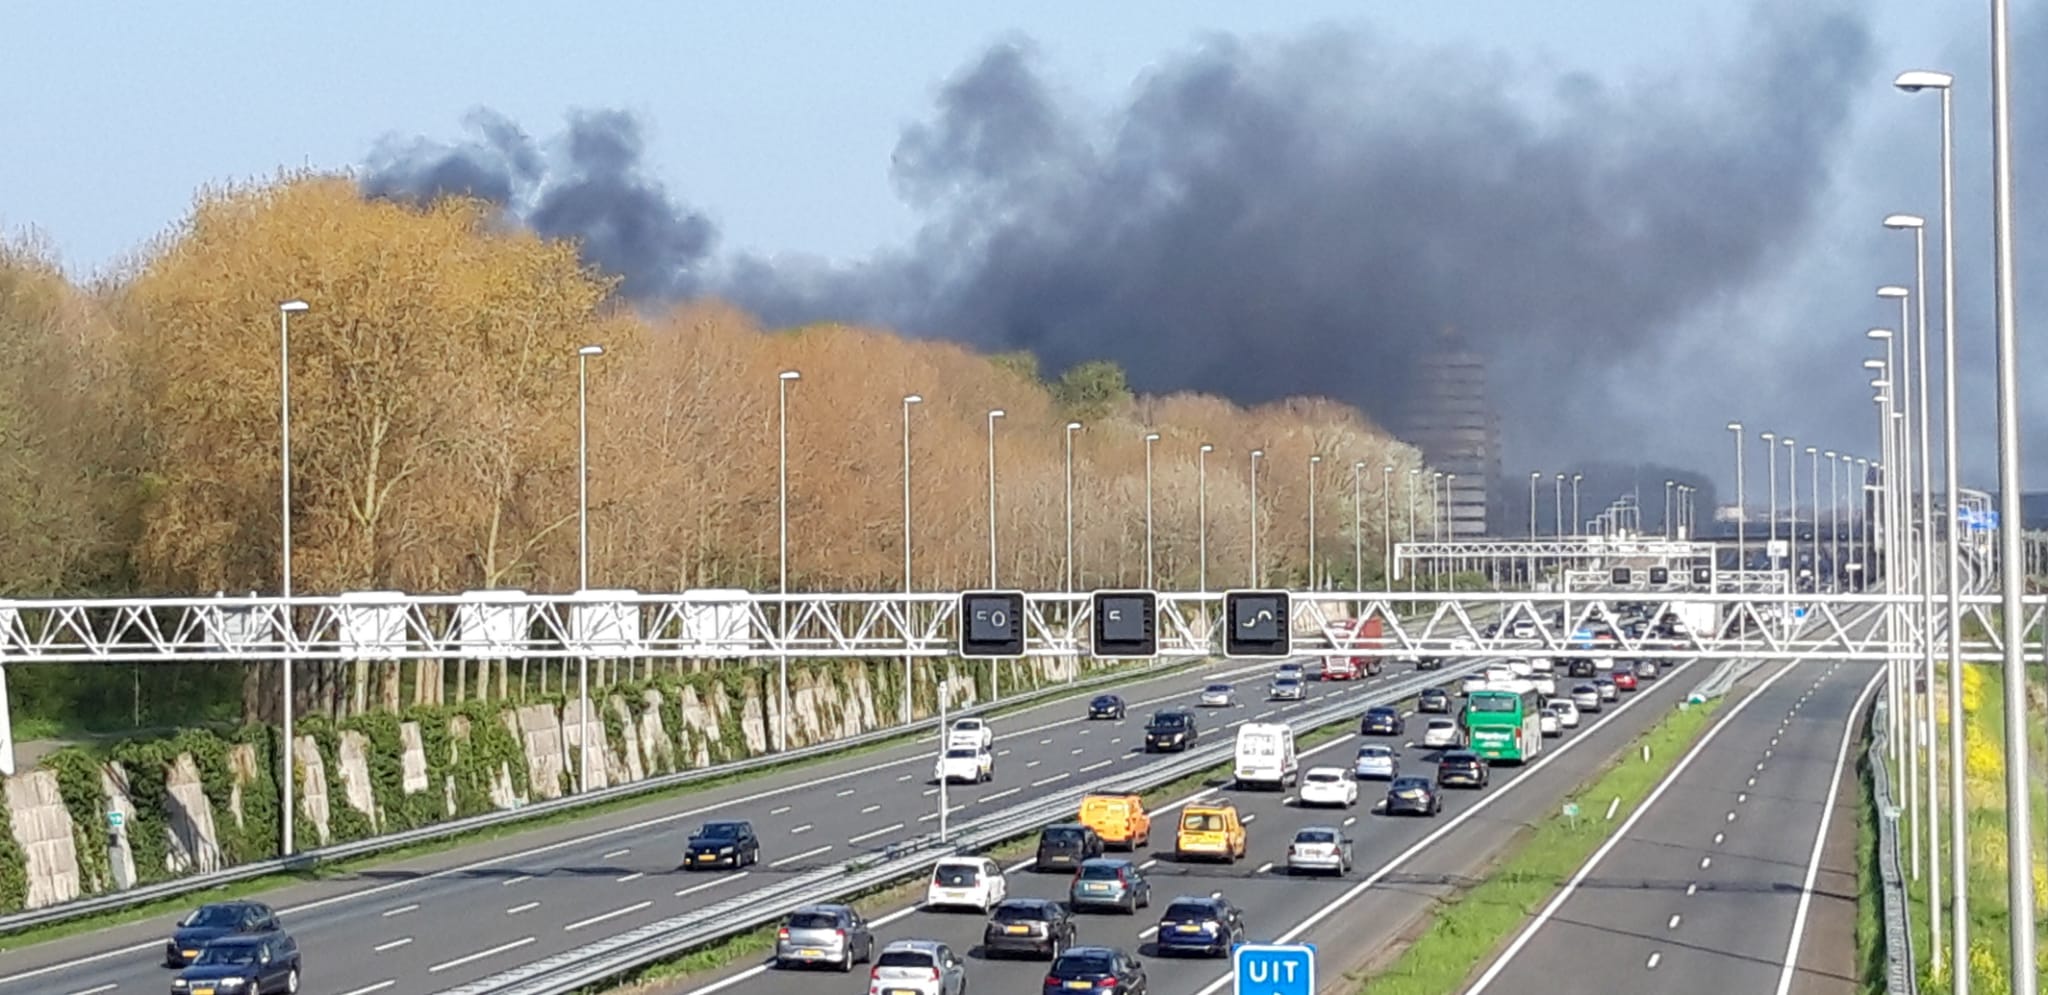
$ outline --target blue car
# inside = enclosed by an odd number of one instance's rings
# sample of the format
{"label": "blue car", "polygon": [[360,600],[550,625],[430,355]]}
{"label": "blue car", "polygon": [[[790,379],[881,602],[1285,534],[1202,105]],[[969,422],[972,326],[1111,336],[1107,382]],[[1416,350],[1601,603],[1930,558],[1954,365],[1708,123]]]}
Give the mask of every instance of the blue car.
{"label": "blue car", "polygon": [[232,901],[202,905],[178,923],[166,945],[164,964],[168,967],[177,968],[193,963],[207,944],[224,937],[271,932],[280,928],[275,912],[268,905],[253,901]]}
{"label": "blue car", "polygon": [[267,934],[230,936],[215,940],[202,947],[196,960],[173,981],[173,990],[190,993],[215,992],[225,995],[296,993],[300,991],[300,952],[293,939],[281,930]]}
{"label": "blue car", "polygon": [[1113,694],[1102,694],[1092,699],[1089,706],[1088,717],[1092,719],[1108,719],[1121,720],[1126,717],[1126,703],[1120,696]]}
{"label": "blue car", "polygon": [[1228,956],[1234,944],[1243,941],[1245,931],[1241,911],[1225,899],[1200,896],[1182,896],[1174,899],[1165,910],[1157,929],[1155,944],[1160,956],[1185,953],[1217,957]]}

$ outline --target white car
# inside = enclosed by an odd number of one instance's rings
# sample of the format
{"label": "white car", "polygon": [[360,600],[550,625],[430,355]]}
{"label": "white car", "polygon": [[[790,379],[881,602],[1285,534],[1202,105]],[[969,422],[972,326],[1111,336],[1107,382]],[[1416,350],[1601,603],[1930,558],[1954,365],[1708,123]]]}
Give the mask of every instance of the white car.
{"label": "white car", "polygon": [[1596,712],[1601,710],[1601,693],[1595,685],[1582,683],[1573,687],[1570,698],[1575,707],[1581,711],[1592,711]]}
{"label": "white car", "polygon": [[1290,844],[1287,868],[1290,874],[1299,871],[1329,871],[1341,876],[1350,870],[1353,858],[1353,844],[1338,828],[1311,826],[1299,830]]}
{"label": "white car", "polygon": [[1514,680],[1519,676],[1512,668],[1505,666],[1489,666],[1484,671],[1483,680],[1492,683],[1503,683]]}
{"label": "white car", "polygon": [[1299,804],[1303,806],[1328,806],[1349,807],[1356,804],[1358,797],[1358,786],[1341,767],[1314,767],[1306,771],[1302,776],[1299,787]]}
{"label": "white car", "polygon": [[1204,688],[1199,697],[1199,705],[1206,707],[1230,707],[1234,702],[1234,688],[1228,684],[1213,684]]}
{"label": "white car", "polygon": [[1514,658],[1507,661],[1506,666],[1512,677],[1519,678],[1527,678],[1535,672],[1528,660],[1520,658]]}
{"label": "white car", "polygon": [[956,747],[947,750],[935,765],[934,779],[955,783],[981,783],[993,779],[993,758],[988,750],[963,747]]}
{"label": "white car", "polygon": [[1449,718],[1433,718],[1428,721],[1420,744],[1425,748],[1438,749],[1451,749],[1461,746],[1461,735],[1456,721]]}
{"label": "white car", "polygon": [[967,979],[964,960],[947,945],[932,940],[898,940],[881,948],[876,955],[867,990],[871,995],[957,995],[966,991]]}
{"label": "white car", "polygon": [[1305,686],[1299,678],[1282,677],[1274,680],[1269,691],[1269,697],[1273,700],[1286,700],[1299,701],[1305,698]]}
{"label": "white car", "polygon": [[1290,662],[1281,664],[1278,668],[1275,675],[1276,680],[1281,679],[1291,679],[1299,681],[1305,679],[1305,671],[1303,666],[1299,663]]}
{"label": "white car", "polygon": [[973,908],[984,915],[1007,896],[1007,883],[1002,869],[991,859],[980,857],[949,857],[940,860],[935,867],[928,886],[925,904],[928,909],[951,908]]}
{"label": "white car", "polygon": [[1554,712],[1558,715],[1560,725],[1565,729],[1577,728],[1580,724],[1580,717],[1577,707],[1570,698],[1551,697],[1545,703],[1545,708]]}
{"label": "white car", "polygon": [[1478,647],[1477,641],[1468,636],[1459,636],[1451,640],[1450,647],[1452,653],[1477,651]]}
{"label": "white car", "polygon": [[1359,747],[1354,761],[1353,774],[1356,779],[1392,780],[1399,775],[1399,759],[1392,747],[1380,744],[1369,744]]}
{"label": "white car", "polygon": [[1460,695],[1469,695],[1475,691],[1484,690],[1488,687],[1489,679],[1486,675],[1469,675],[1463,678],[1460,685]]}
{"label": "white car", "polygon": [[1556,681],[1550,673],[1538,673],[1530,676],[1527,681],[1539,694],[1547,698],[1556,694]]}
{"label": "white car", "polygon": [[1529,658],[1528,663],[1532,671],[1536,673],[1551,673],[1554,668],[1554,661],[1548,657],[1537,656]]}
{"label": "white car", "polygon": [[1533,639],[1538,637],[1539,631],[1534,623],[1526,619],[1514,621],[1510,629],[1509,636],[1516,639]]}
{"label": "white car", "polygon": [[993,731],[985,721],[979,718],[964,718],[956,720],[951,726],[947,738],[948,748],[965,747],[986,750],[992,748],[993,740]]}
{"label": "white car", "polygon": [[1539,713],[1539,731],[1542,736],[1557,736],[1562,734],[1561,722],[1555,710],[1548,708],[1544,708]]}

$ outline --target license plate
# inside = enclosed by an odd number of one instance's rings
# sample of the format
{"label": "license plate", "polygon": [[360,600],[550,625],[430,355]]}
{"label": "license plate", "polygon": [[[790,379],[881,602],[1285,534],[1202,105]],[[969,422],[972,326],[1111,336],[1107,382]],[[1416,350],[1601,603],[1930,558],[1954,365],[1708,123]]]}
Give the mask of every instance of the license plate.
{"label": "license plate", "polygon": [[897,988],[888,990],[888,995],[919,995],[916,991],[912,989]]}
{"label": "license plate", "polygon": [[717,859],[716,855],[710,854],[703,854],[698,856],[699,862],[713,862]]}
{"label": "license plate", "polygon": [[1083,980],[1071,980],[1066,983],[1066,987],[1070,989],[1089,990],[1093,989],[1096,985],[1092,982]]}
{"label": "license plate", "polygon": [[809,958],[817,958],[823,956],[823,951],[816,949],[805,949],[799,951],[799,956]]}
{"label": "license plate", "polygon": [[1025,925],[1011,925],[1006,928],[1006,933],[1013,935],[1028,935],[1030,932],[1030,927]]}
{"label": "license plate", "polygon": [[1105,883],[1089,883],[1085,889],[1091,892],[1108,892],[1109,886]]}
{"label": "license plate", "polygon": [[214,995],[214,988],[197,988],[192,989],[193,995]]}
{"label": "license plate", "polygon": [[1421,798],[1422,794],[1416,791],[1402,791],[1398,797],[1407,800],[1413,800]]}
{"label": "license plate", "polygon": [[1197,933],[1201,931],[1200,925],[1188,925],[1184,924],[1177,927],[1177,931],[1181,933]]}

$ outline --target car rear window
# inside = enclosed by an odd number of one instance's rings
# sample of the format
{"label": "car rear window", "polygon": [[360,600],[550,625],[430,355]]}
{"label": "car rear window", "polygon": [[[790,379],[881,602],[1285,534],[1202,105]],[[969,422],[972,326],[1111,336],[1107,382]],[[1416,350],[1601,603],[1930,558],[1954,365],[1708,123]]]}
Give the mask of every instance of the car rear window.
{"label": "car rear window", "polygon": [[1297,833],[1295,843],[1333,843],[1337,841],[1334,832],[1325,830],[1304,830]]}
{"label": "car rear window", "polygon": [[1306,775],[1306,779],[1313,782],[1326,783],[1330,783],[1339,782],[1343,780],[1341,776],[1333,772],[1311,772]]}
{"label": "car rear window", "polygon": [[1215,813],[1189,813],[1184,815],[1181,824],[1181,828],[1193,831],[1220,831],[1224,829],[1224,821],[1222,815]]}
{"label": "car rear window", "polygon": [[932,968],[936,966],[932,955],[922,951],[906,950],[884,951],[877,960],[876,966],[886,968]]}
{"label": "car rear window", "polygon": [[1114,965],[1108,956],[1092,954],[1066,954],[1061,956],[1051,970],[1054,975],[1064,978],[1074,978],[1100,976],[1112,973]]}
{"label": "car rear window", "polygon": [[1086,880],[1114,880],[1118,878],[1121,867],[1117,865],[1099,864],[1084,866],[1080,876]]}
{"label": "car rear window", "polygon": [[1390,757],[1392,753],[1391,748],[1383,746],[1367,746],[1360,748],[1357,755],[1360,759],[1373,758],[1378,759]]}
{"label": "car rear window", "polygon": [[1082,832],[1078,828],[1065,827],[1047,828],[1042,835],[1042,842],[1065,845],[1082,843],[1083,839]]}
{"label": "car rear window", "polygon": [[946,753],[947,759],[973,759],[978,755],[978,751],[971,748],[959,748],[955,749],[949,749]]}
{"label": "car rear window", "polygon": [[819,912],[800,912],[792,915],[787,925],[792,929],[832,929],[840,926],[837,916],[831,913]]}
{"label": "car rear window", "polygon": [[1153,717],[1150,724],[1153,728],[1169,729],[1178,728],[1184,726],[1187,720],[1184,715],[1177,713],[1159,713]]}
{"label": "car rear window", "polygon": [[1169,905],[1162,918],[1167,920],[1176,921],[1204,920],[1214,917],[1215,911],[1212,907],[1204,903],[1194,902],[1179,902]]}
{"label": "car rear window", "polygon": [[934,881],[942,887],[971,887],[979,882],[979,870],[971,865],[941,865],[935,870]]}
{"label": "car rear window", "polygon": [[1003,902],[992,911],[992,917],[995,921],[1005,923],[1034,922],[1048,921],[1052,918],[1043,902]]}

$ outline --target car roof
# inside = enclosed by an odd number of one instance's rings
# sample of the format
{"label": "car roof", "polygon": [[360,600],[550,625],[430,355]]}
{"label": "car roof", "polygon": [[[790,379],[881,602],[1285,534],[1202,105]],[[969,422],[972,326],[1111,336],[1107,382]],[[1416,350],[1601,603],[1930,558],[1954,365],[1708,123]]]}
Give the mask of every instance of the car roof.
{"label": "car roof", "polygon": [[1312,832],[1321,833],[1330,833],[1341,837],[1342,833],[1339,828],[1327,825],[1307,825],[1299,828],[1295,834],[1297,838],[1303,834]]}
{"label": "car roof", "polygon": [[1099,957],[1115,957],[1121,955],[1121,951],[1116,948],[1104,946],[1076,946],[1063,949],[1062,956]]}
{"label": "car roof", "polygon": [[881,952],[920,952],[935,955],[942,945],[939,941],[920,939],[903,939],[890,942],[883,947]]}
{"label": "car roof", "polygon": [[1055,900],[1025,896],[1007,897],[996,904],[995,908],[1026,908],[1043,909],[1049,907],[1058,908],[1061,904]]}
{"label": "car roof", "polygon": [[853,911],[849,906],[842,904],[822,903],[803,906],[793,911],[791,915],[818,914],[836,914],[849,913]]}
{"label": "car roof", "polygon": [[1394,786],[1409,785],[1428,785],[1428,778],[1416,776],[1404,776],[1397,778],[1391,782],[1390,787]]}
{"label": "car roof", "polygon": [[1360,746],[1358,751],[1360,755],[1370,753],[1391,755],[1393,751],[1392,747],[1382,744],[1365,744]]}
{"label": "car roof", "polygon": [[251,947],[260,945],[269,941],[271,937],[267,935],[248,935],[229,935],[206,943],[209,948]]}
{"label": "car roof", "polygon": [[938,858],[936,865],[972,865],[978,868],[984,865],[987,858],[971,856],[949,856]]}
{"label": "car roof", "polygon": [[1455,720],[1440,716],[1429,719],[1428,723],[1430,727],[1434,727],[1455,726]]}
{"label": "car roof", "polygon": [[1470,751],[1458,750],[1445,752],[1441,757],[1441,761],[1456,761],[1460,762],[1475,761],[1479,759],[1478,755]]}
{"label": "car roof", "polygon": [[1122,858],[1106,857],[1095,857],[1083,861],[1081,866],[1107,866],[1114,867],[1131,865],[1131,861]]}
{"label": "car roof", "polygon": [[1394,706],[1386,705],[1372,706],[1368,711],[1373,714],[1382,714],[1395,713],[1398,711]]}
{"label": "car roof", "polygon": [[1205,690],[1209,690],[1230,689],[1233,685],[1226,683],[1213,683],[1206,686]]}
{"label": "car roof", "polygon": [[1346,773],[1344,768],[1336,766],[1316,766],[1308,768],[1305,772],[1307,774],[1316,774],[1321,773],[1341,777]]}
{"label": "car roof", "polygon": [[1433,686],[1425,689],[1421,692],[1422,696],[1427,696],[1436,695],[1440,696],[1449,694],[1443,688]]}
{"label": "car roof", "polygon": [[1218,907],[1224,904],[1223,899],[1206,895],[1190,894],[1174,896],[1169,902],[1169,906],[1179,904],[1189,904],[1213,907]]}

